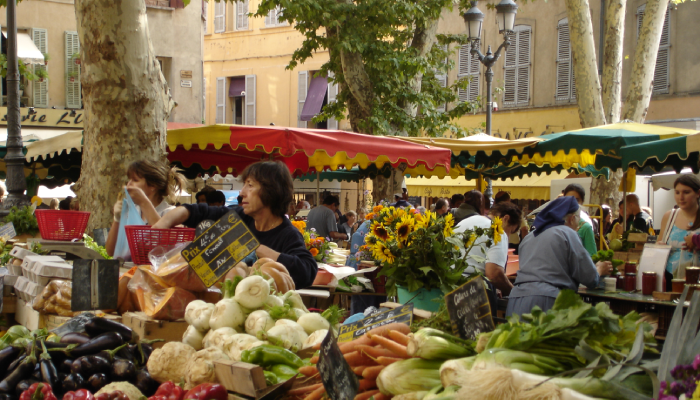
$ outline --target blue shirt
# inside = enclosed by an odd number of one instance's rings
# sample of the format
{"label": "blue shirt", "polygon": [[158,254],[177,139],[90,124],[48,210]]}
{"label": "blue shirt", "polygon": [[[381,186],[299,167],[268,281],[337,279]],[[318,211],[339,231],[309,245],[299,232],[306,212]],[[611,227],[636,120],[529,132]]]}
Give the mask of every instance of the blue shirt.
{"label": "blue shirt", "polygon": [[358,251],[359,251],[359,247],[365,244],[365,237],[369,230],[371,223],[372,222],[368,220],[361,224],[360,226],[352,236],[349,256],[347,258],[346,265],[352,267],[357,270],[358,263],[359,263],[355,256]]}

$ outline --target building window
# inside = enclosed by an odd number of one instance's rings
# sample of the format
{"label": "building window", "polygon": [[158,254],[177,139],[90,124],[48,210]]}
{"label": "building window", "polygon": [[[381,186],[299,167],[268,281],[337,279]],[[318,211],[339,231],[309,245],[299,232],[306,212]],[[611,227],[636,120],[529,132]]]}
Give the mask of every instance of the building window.
{"label": "building window", "polygon": [[531,27],[526,25],[519,25],[514,28],[514,32],[509,35],[511,44],[505,55],[504,76],[505,87],[503,99],[504,106],[528,106],[530,98],[530,78],[531,64],[530,59],[531,31]]}
{"label": "building window", "polygon": [[[311,121],[315,116],[320,114],[325,106],[331,102],[335,102],[337,98],[338,88],[337,84],[332,83],[332,79],[325,76],[315,76],[318,71],[300,71],[298,74],[298,95],[297,126],[301,128],[330,129],[337,130],[338,126],[338,121],[332,118],[315,124]],[[313,126],[308,126],[310,121]]]}
{"label": "building window", "polygon": [[575,102],[576,98],[575,78],[574,74],[569,32],[568,19],[564,18],[558,22],[558,41],[556,65],[557,77],[555,101],[561,103]]}
{"label": "building window", "polygon": [[279,6],[267,12],[269,13],[265,17],[265,26],[268,27],[286,26],[288,23],[280,20],[281,15],[282,17],[283,9]]}
{"label": "building window", "polygon": [[226,78],[220,77],[216,79],[216,107],[215,124],[221,124],[225,123],[225,88]]}
{"label": "building window", "polygon": [[82,109],[80,74],[80,65],[76,64],[74,54],[80,55],[80,45],[78,35],[78,33],[74,31],[65,31],[65,70],[66,74],[65,81],[66,108]]}
{"label": "building window", "polygon": [[225,20],[226,10],[226,3],[222,0],[214,3],[214,33],[221,33],[225,32],[226,26]]}
{"label": "building window", "polygon": [[[33,106],[39,108],[48,108],[49,104],[48,91],[48,79],[44,79],[41,81],[37,80],[32,83],[33,87]],[[48,54],[47,45],[47,29],[32,28],[30,31],[32,39],[38,50],[44,54]],[[48,65],[44,64],[45,65],[33,65],[35,75],[40,71],[44,71],[48,73]]]}
{"label": "building window", "polygon": [[479,70],[480,64],[478,56],[472,56],[470,52],[471,46],[469,44],[460,46],[458,57],[458,79],[470,79],[469,85],[467,89],[458,89],[458,100],[461,102],[471,102],[476,101],[479,95],[480,87],[480,79]]}
{"label": "building window", "polygon": [[248,16],[249,10],[248,12],[249,0],[245,0],[243,1],[239,1],[235,3],[236,17],[235,30],[248,30]]}
{"label": "building window", "polygon": [[[665,15],[659,47],[656,62],[653,81],[653,89],[652,94],[665,94],[669,93],[670,85],[669,67],[670,61],[670,10],[667,8]],[[645,5],[641,5],[637,10],[637,39],[641,31],[645,10]]]}

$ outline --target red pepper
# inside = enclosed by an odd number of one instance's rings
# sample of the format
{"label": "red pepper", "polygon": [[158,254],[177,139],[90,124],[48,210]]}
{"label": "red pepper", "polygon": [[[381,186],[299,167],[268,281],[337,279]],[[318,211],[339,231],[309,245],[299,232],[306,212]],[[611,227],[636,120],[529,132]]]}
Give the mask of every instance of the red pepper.
{"label": "red pepper", "polygon": [[183,400],[227,400],[228,394],[226,390],[221,384],[208,383],[203,384],[199,385],[187,392]]}
{"label": "red pepper", "polygon": [[52,393],[51,386],[47,383],[34,383],[26,390],[20,395],[20,400],[57,400],[56,396]]}
{"label": "red pepper", "polygon": [[62,400],[95,400],[93,394],[89,391],[85,389],[80,389],[76,391],[71,391],[64,394]]}
{"label": "red pepper", "polygon": [[102,393],[96,396],[95,399],[98,400],[129,400],[129,397],[124,393],[121,391],[117,390],[109,393]]}
{"label": "red pepper", "polygon": [[183,400],[186,392],[181,386],[174,384],[171,380],[160,385],[154,395],[148,398],[148,400]]}

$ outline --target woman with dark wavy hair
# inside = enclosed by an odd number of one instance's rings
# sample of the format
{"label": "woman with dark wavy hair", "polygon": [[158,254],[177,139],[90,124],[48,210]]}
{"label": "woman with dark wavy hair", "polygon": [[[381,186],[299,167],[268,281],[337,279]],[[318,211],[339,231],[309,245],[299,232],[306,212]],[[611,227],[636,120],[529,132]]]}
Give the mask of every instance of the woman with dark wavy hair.
{"label": "woman with dark wavy hair", "polygon": [[[286,165],[279,161],[263,161],[249,165],[240,176],[244,186],[240,193],[242,197],[241,208],[234,208],[241,218],[258,240],[260,244],[256,252],[258,258],[266,257],[283,264],[288,270],[298,289],[311,286],[316,275],[318,265],[306,247],[302,235],[285,216],[288,206],[293,200],[293,182],[292,177]],[[158,228],[169,228],[181,224],[190,227],[195,227],[203,220],[217,220],[230,211],[229,207],[209,206],[203,202],[199,204],[185,204],[164,215],[153,227]]]}

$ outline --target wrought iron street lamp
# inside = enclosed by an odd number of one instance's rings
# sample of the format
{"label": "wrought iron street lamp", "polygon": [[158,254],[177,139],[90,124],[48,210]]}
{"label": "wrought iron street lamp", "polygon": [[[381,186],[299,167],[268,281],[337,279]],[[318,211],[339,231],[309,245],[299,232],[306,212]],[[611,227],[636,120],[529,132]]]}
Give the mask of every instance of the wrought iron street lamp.
{"label": "wrought iron street lamp", "polygon": [[[484,15],[477,7],[477,1],[472,1],[472,7],[463,15],[471,44],[471,56],[477,56],[479,60],[486,68],[485,76],[487,85],[486,126],[486,135],[492,135],[492,123],[491,123],[493,107],[492,91],[493,73],[492,67],[500,57],[502,51],[506,51],[511,44],[508,35],[514,31],[515,19],[518,7],[512,0],[502,0],[496,7],[499,32],[503,34],[504,41],[493,54],[490,44],[485,55],[480,52],[480,39]],[[488,188],[484,194],[489,199],[493,196],[491,180],[487,178]]]}

